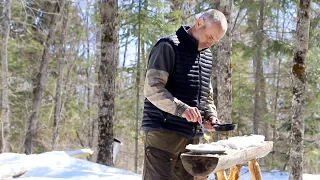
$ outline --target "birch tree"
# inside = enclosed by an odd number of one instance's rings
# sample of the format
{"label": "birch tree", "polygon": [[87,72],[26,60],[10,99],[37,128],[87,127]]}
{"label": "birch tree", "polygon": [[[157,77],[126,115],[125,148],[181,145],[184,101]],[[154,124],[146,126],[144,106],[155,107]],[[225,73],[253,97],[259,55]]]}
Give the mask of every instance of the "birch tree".
{"label": "birch tree", "polygon": [[1,68],[2,88],[2,92],[1,99],[2,97],[2,101],[1,109],[2,107],[1,122],[1,138],[2,136],[1,142],[2,152],[9,152],[10,150],[10,118],[9,97],[8,76],[9,76],[8,69],[8,42],[10,30],[11,12],[11,0],[8,0],[4,1],[4,8],[2,20],[1,31],[0,30],[1,36],[1,55],[0,53],[1,59]]}
{"label": "birch tree", "polygon": [[292,74],[293,90],[292,109],[291,132],[291,138],[290,161],[290,171],[289,180],[302,180],[303,169],[304,137],[304,133],[305,123],[303,118],[304,112],[305,103],[306,79],[307,81],[306,72],[306,65],[308,48],[309,38],[310,16],[310,12],[311,0],[300,0],[299,4],[297,20],[296,29],[296,37],[295,50],[293,59]]}

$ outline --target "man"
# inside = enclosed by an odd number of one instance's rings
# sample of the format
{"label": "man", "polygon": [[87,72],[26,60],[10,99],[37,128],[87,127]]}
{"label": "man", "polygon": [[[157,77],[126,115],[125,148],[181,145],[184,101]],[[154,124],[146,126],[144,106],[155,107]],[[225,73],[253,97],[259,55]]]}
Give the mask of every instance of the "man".
{"label": "man", "polygon": [[152,49],[149,59],[144,89],[145,99],[142,127],[145,133],[145,152],[143,180],[190,180],[194,178],[186,172],[181,163],[180,154],[185,151],[186,145],[199,142],[199,137],[203,135],[199,123],[204,123],[205,127],[212,131],[212,123],[218,123],[216,109],[213,102],[211,80],[210,82],[212,63],[213,59],[212,54],[208,48],[214,44],[223,37],[227,29],[227,22],[225,16],[220,11],[214,10],[209,10],[200,16],[192,27],[182,26],[172,35],[160,39]]}

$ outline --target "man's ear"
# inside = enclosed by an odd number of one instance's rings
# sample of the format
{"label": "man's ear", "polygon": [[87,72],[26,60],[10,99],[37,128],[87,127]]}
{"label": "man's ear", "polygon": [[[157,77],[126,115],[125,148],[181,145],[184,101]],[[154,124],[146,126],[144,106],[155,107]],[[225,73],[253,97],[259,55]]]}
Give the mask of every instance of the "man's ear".
{"label": "man's ear", "polygon": [[204,22],[204,18],[199,18],[196,22],[196,27],[195,25],[196,29],[200,29],[204,27],[205,23]]}

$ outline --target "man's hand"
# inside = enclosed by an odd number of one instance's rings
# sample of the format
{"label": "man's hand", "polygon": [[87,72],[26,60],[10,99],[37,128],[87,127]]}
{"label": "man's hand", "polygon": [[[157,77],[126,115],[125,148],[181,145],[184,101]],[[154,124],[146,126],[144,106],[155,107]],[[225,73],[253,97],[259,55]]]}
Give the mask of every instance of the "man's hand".
{"label": "man's hand", "polygon": [[204,126],[207,130],[212,131],[214,131],[213,125],[216,124],[220,124],[220,121],[216,118],[217,117],[211,116],[208,121],[205,121]]}
{"label": "man's hand", "polygon": [[187,119],[188,122],[197,122],[202,123],[202,121],[201,114],[197,107],[188,107],[190,108],[186,109],[182,115],[182,117]]}

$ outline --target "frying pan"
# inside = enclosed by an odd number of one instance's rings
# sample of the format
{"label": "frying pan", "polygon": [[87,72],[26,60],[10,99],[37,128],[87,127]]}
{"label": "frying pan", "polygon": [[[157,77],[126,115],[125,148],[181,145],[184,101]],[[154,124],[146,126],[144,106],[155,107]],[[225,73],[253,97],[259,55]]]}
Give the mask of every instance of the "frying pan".
{"label": "frying pan", "polygon": [[231,123],[227,124],[213,124],[213,129],[214,127],[215,131],[232,131],[236,129],[237,128],[237,124],[235,123]]}

